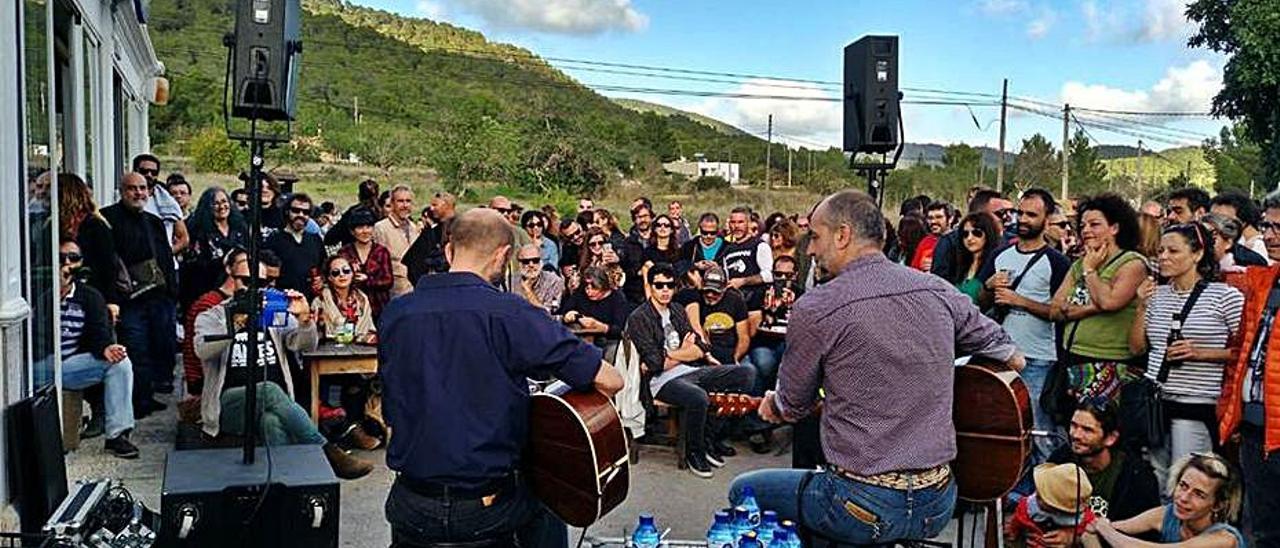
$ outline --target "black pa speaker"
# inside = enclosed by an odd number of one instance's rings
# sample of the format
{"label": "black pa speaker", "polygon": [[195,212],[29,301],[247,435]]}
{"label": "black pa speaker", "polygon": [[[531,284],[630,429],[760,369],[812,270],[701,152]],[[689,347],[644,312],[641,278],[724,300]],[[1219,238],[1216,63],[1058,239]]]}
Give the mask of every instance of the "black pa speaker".
{"label": "black pa speaker", "polygon": [[[272,446],[270,458],[260,446],[253,465],[242,464],[240,449],[219,449],[171,451],[166,458],[161,504],[162,519],[157,546],[177,548],[191,547],[246,548],[336,548],[338,544],[340,499],[338,483],[320,445]],[[263,485],[269,470],[271,478],[269,485]]]}
{"label": "black pa speaker", "polygon": [[232,86],[232,115],[236,117],[273,121],[294,120],[296,112],[296,91],[298,72],[301,62],[300,20],[301,16],[300,0],[236,0],[236,19],[234,35],[229,37],[229,45],[233,47]]}
{"label": "black pa speaker", "polygon": [[884,153],[895,149],[899,143],[898,37],[868,35],[850,44],[844,50],[844,79],[843,120],[844,150],[851,152]]}

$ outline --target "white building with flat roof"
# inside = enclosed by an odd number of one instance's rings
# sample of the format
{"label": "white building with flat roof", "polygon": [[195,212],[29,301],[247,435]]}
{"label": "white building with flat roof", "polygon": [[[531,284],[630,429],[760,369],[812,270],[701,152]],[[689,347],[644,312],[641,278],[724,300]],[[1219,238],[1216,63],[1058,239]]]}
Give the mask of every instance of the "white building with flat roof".
{"label": "white building with flat roof", "polygon": [[682,158],[676,161],[663,163],[664,170],[673,173],[684,175],[692,179],[707,176],[716,176],[724,179],[732,185],[736,186],[740,184],[740,164],[732,162],[718,162],[708,161],[698,153],[692,161]]}

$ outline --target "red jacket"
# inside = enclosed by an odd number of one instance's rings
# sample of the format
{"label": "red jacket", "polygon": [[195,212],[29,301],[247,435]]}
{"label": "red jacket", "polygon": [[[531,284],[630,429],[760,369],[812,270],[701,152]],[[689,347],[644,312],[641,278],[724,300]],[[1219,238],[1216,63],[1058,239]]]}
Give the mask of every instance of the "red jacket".
{"label": "red jacket", "polygon": [[[1243,409],[1242,393],[1244,379],[1248,366],[1248,353],[1257,339],[1268,296],[1280,273],[1280,265],[1265,267],[1249,267],[1244,275],[1243,283],[1229,278],[1228,283],[1242,290],[1245,298],[1240,330],[1239,345],[1233,348],[1233,359],[1228,362],[1218,407],[1221,439],[1227,440],[1236,432],[1242,419]],[[1264,426],[1264,450],[1269,453],[1280,448],[1280,321],[1272,324],[1272,333],[1267,343],[1263,386],[1266,422]]]}
{"label": "red jacket", "polygon": [[[1028,547],[1039,548],[1043,546],[1039,541],[1041,536],[1045,533],[1031,518],[1028,509],[1028,504],[1030,497],[1025,497],[1020,500],[1013,516],[1006,528],[1006,535],[1013,539],[1023,539]],[[1076,536],[1084,536],[1087,526],[1097,519],[1091,508],[1086,507],[1076,527]]]}

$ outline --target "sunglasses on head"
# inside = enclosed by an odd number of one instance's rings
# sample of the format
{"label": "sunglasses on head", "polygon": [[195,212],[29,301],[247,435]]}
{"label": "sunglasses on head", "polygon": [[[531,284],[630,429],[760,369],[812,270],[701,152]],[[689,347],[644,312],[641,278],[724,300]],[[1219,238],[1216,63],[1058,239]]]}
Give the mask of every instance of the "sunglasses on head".
{"label": "sunglasses on head", "polygon": [[535,257],[533,258],[526,258],[518,259],[519,263],[523,265],[533,265],[537,264],[541,262],[541,257]]}
{"label": "sunglasses on head", "polygon": [[59,253],[60,264],[67,264],[78,263],[82,261],[84,257],[79,253],[72,252],[68,253]]}
{"label": "sunglasses on head", "polygon": [[329,273],[330,276],[335,277],[343,275],[349,275],[353,274],[353,269],[349,267],[343,268],[335,268],[330,270]]}
{"label": "sunglasses on head", "polygon": [[676,288],[676,283],[673,281],[664,282],[662,281],[656,281],[651,284],[654,289],[659,290],[670,290]]}
{"label": "sunglasses on head", "polygon": [[310,216],[312,210],[309,208],[290,207],[289,210],[291,213],[304,216]]}

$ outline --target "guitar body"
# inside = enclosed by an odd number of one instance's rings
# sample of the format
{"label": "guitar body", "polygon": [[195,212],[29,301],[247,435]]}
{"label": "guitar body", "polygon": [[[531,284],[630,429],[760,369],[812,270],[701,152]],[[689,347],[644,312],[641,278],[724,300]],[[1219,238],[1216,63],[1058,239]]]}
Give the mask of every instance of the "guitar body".
{"label": "guitar body", "polygon": [[545,391],[531,396],[530,435],[525,456],[525,473],[536,495],[551,511],[570,525],[577,527],[589,526],[622,503],[628,494],[629,476],[628,445],[618,413],[609,398],[598,392],[573,392],[560,382]]}
{"label": "guitar body", "polygon": [[957,457],[952,466],[958,485],[959,498],[975,502],[993,501],[1002,497],[1014,488],[1021,477],[1024,464],[1031,450],[1032,407],[1029,392],[1017,372],[1002,365],[976,361],[956,368],[953,418],[957,434]]}

